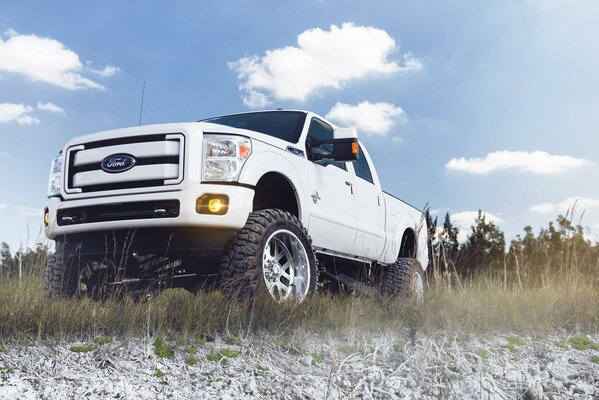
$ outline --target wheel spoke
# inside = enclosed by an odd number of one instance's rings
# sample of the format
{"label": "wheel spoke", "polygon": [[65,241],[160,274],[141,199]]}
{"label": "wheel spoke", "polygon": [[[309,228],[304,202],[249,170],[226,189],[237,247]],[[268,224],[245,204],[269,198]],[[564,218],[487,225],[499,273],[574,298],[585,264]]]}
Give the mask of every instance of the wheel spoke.
{"label": "wheel spoke", "polygon": [[293,278],[291,274],[285,271],[283,271],[282,273],[281,271],[281,276],[286,279],[290,282],[294,281],[293,280]]}
{"label": "wheel spoke", "polygon": [[287,294],[288,290],[289,292],[289,287],[284,284],[279,280],[276,281],[276,286],[280,289]]}
{"label": "wheel spoke", "polygon": [[269,294],[270,293],[275,295],[278,289],[278,288],[275,282],[270,282],[268,285]]}
{"label": "wheel spoke", "polygon": [[283,251],[282,251],[273,259],[277,262],[279,262],[282,258],[287,256],[287,254]]}

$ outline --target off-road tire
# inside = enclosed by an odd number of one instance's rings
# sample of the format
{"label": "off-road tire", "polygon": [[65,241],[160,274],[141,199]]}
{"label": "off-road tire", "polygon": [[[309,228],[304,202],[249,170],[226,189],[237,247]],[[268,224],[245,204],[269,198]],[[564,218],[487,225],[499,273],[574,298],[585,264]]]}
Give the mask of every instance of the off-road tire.
{"label": "off-road tire", "polygon": [[310,236],[299,220],[289,212],[278,209],[267,209],[253,212],[249,216],[245,225],[228,245],[221,258],[220,271],[223,290],[230,295],[237,295],[242,298],[249,298],[259,295],[269,296],[263,276],[262,256],[266,242],[272,233],[281,229],[289,230],[298,237],[307,253],[310,270],[310,278],[307,295],[315,292],[318,279],[317,261]]}
{"label": "off-road tire", "polygon": [[[413,258],[398,258],[394,264],[389,265],[384,268],[381,291],[383,296],[390,297],[395,297],[410,298],[415,297],[416,294],[413,289],[413,282],[419,273],[423,284],[424,282],[424,272],[419,262]],[[422,290],[424,291],[424,284]]]}
{"label": "off-road tire", "polygon": [[79,276],[79,270],[77,260],[67,246],[57,244],[57,249],[55,254],[49,258],[44,271],[44,296],[49,299],[56,298],[68,298],[72,297],[77,293]]}

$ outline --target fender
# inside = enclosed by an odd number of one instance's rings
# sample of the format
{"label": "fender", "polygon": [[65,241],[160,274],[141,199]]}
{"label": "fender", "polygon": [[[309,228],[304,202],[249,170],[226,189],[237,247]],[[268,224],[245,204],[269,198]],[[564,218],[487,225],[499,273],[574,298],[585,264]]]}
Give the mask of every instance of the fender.
{"label": "fender", "polygon": [[416,237],[416,252],[417,250],[416,258],[420,263],[424,271],[426,271],[428,264],[428,259],[427,234],[426,223],[420,219],[416,220],[413,216],[409,215],[403,215],[402,218],[402,226],[406,227],[401,231],[401,235],[399,235],[399,239],[400,243],[403,235],[407,229],[412,229]]}
{"label": "fender", "polygon": [[[278,173],[285,177],[290,183],[296,192],[300,218],[303,225],[307,228],[309,220],[309,206],[306,200],[306,191],[304,182],[300,175],[297,168],[285,157],[279,153],[274,151],[259,151],[248,159],[244,166],[239,179],[239,183],[255,186],[258,182],[265,174],[273,172]],[[303,161],[298,158],[298,161]]]}
{"label": "fender", "polygon": [[387,238],[387,244],[381,262],[388,264],[394,263],[399,255],[402,238],[407,229],[412,229],[416,232],[416,222],[412,216],[408,214],[400,214],[395,217],[394,226],[391,226],[392,232],[387,231],[387,235],[393,235]]}
{"label": "fender", "polygon": [[416,236],[417,258],[424,270],[426,270],[428,263],[428,252],[426,240],[426,230],[424,226],[419,227],[420,221],[415,219],[412,215],[406,214],[402,214],[397,217],[397,225],[399,229],[395,230],[393,236],[387,238],[387,246],[384,254],[380,261],[383,263],[389,264],[395,262],[400,251],[401,241],[405,233],[408,229],[412,229]]}

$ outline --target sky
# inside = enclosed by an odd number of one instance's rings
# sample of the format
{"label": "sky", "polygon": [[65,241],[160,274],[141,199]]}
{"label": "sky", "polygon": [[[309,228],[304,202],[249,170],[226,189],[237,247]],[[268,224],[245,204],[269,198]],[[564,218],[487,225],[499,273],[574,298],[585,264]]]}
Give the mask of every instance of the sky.
{"label": "sky", "polygon": [[441,217],[447,210],[465,233],[479,208],[512,239],[528,224],[537,231],[575,203],[590,240],[599,236],[599,77],[599,2],[579,0],[566,2],[549,0],[429,1],[304,0],[300,1],[156,1],[50,2],[21,0],[0,3],[0,241],[8,242],[13,249],[41,240],[41,212],[45,200],[50,161],[69,139],[78,135],[139,124],[142,85],[146,81],[142,124],[191,121],[217,115],[258,109],[287,108],[310,110],[327,117],[340,126],[354,126],[372,156],[384,189],[421,208],[427,205]]}

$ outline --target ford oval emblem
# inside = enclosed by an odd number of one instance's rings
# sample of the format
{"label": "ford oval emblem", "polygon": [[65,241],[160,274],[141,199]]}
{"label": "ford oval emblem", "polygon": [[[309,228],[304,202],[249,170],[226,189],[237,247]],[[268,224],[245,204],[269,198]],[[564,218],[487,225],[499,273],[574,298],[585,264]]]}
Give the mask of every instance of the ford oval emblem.
{"label": "ford oval emblem", "polygon": [[101,169],[109,173],[119,173],[127,171],[134,167],[136,164],[136,159],[132,155],[126,154],[114,154],[116,155],[111,155],[103,159],[101,163]]}

